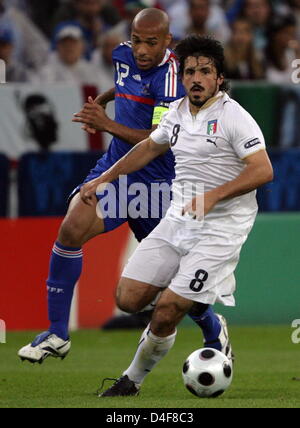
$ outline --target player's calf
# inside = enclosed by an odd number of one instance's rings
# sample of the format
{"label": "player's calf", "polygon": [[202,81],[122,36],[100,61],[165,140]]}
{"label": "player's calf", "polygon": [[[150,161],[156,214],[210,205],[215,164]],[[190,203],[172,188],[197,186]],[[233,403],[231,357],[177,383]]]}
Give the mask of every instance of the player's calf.
{"label": "player's calf", "polygon": [[170,335],[174,333],[176,327],[186,314],[190,310],[194,303],[193,302],[178,295],[167,288],[162,294],[155,308],[151,323],[151,331],[156,335],[160,337],[165,337]]}
{"label": "player's calf", "polygon": [[174,344],[177,332],[176,327],[185,314],[188,312],[194,303],[177,295],[170,290],[166,289],[162,294],[157,304],[151,323],[143,333],[133,360],[130,366],[116,382],[113,386],[104,392],[101,397],[111,396],[137,395],[146,375],[150,373],[154,368],[167,354]]}
{"label": "player's calf", "polygon": [[114,385],[98,396],[105,397],[129,396],[138,395],[141,385],[145,379],[146,375],[150,373],[163,357],[167,354],[174,344],[177,332],[167,337],[159,337],[153,334],[148,326],[143,333],[139,343],[137,351],[130,366],[116,382]]}

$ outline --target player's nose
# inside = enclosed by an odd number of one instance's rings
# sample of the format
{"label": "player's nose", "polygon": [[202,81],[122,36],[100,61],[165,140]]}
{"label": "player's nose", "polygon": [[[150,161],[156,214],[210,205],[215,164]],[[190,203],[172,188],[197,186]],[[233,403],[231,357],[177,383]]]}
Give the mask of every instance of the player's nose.
{"label": "player's nose", "polygon": [[141,57],[147,55],[147,49],[146,45],[141,43],[136,49],[136,52],[139,57]]}
{"label": "player's nose", "polygon": [[201,83],[202,79],[202,73],[198,71],[196,71],[194,75],[194,83],[198,83],[197,84]]}

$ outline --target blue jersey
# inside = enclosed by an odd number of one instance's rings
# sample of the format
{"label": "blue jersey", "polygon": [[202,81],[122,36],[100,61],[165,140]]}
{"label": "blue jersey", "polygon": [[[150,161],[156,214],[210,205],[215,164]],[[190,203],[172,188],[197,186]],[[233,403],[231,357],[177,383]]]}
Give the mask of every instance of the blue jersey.
{"label": "blue jersey", "polygon": [[[142,129],[149,130],[152,128],[154,111],[156,107],[167,107],[172,102],[185,96],[184,88],[179,78],[178,65],[174,54],[171,50],[167,50],[164,58],[161,64],[149,70],[145,71],[139,69],[136,64],[130,41],[122,44],[113,51],[113,59],[115,67],[115,110],[116,112],[115,121],[132,129]],[[129,176],[134,181],[140,181],[148,183],[155,181],[171,181],[174,177],[174,158],[170,149],[164,156],[161,156],[153,161],[143,169]],[[125,155],[132,149],[132,145],[119,138],[114,137],[105,157],[106,161],[112,165]]]}
{"label": "blue jersey", "polygon": [[[140,70],[135,62],[130,42],[122,44],[113,51],[113,58],[116,70],[115,79],[115,104],[116,114],[115,121],[130,128],[150,130],[153,124],[158,124],[161,113],[168,108],[170,103],[186,95],[179,77],[177,61],[172,51],[168,50],[161,64],[147,71]],[[104,218],[105,232],[112,231],[127,221],[138,241],[144,239],[159,223],[169,205],[167,191],[154,190],[154,200],[157,195],[158,216],[153,214],[152,199],[147,197],[143,201],[143,214],[139,217],[131,216],[130,205],[136,195],[126,192],[119,179],[112,183],[116,191],[116,211],[113,215]],[[166,182],[170,185],[175,175],[175,159],[170,149],[165,155],[157,158],[141,170],[128,175],[127,180],[128,190],[133,183],[145,183],[150,190],[152,182]],[[114,137],[107,153],[98,161],[96,166],[86,178],[85,183],[90,181],[100,176],[131,150],[133,146],[125,141]],[[105,193],[96,195],[104,213],[107,201]],[[70,200],[79,190],[82,184],[73,191]]]}

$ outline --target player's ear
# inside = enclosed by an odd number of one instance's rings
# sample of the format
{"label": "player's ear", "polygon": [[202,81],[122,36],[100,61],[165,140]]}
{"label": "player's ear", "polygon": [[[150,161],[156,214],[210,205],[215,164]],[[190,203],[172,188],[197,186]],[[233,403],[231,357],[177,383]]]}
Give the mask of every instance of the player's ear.
{"label": "player's ear", "polygon": [[172,34],[168,34],[166,37],[165,42],[165,48],[168,48],[171,44],[173,40],[173,38]]}
{"label": "player's ear", "polygon": [[220,74],[218,77],[217,83],[219,87],[223,84],[225,79],[223,74]]}

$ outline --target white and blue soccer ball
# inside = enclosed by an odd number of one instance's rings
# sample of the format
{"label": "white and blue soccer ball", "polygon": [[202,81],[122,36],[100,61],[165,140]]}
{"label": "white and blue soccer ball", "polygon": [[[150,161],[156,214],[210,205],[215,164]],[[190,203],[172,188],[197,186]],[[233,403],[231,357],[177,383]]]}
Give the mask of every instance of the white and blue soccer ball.
{"label": "white and blue soccer ball", "polygon": [[223,353],[211,348],[204,348],[193,352],[187,359],[184,364],[182,373],[184,384],[191,393],[202,398],[214,398],[219,396],[225,392],[232,383],[233,375],[232,363]]}

